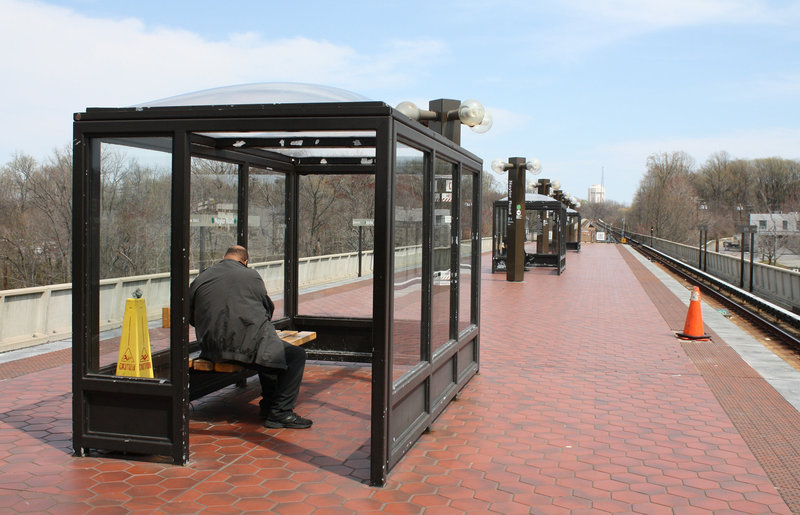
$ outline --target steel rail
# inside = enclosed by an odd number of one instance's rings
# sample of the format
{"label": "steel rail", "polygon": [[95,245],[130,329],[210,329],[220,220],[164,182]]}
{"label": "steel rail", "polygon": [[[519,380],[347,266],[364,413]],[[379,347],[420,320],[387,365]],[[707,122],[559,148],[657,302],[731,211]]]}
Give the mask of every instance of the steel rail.
{"label": "steel rail", "polygon": [[758,297],[727,282],[721,280],[701,270],[665,254],[647,245],[626,236],[626,241],[642,254],[666,266],[671,270],[691,283],[700,287],[702,292],[711,296],[739,315],[747,319],[773,336],[777,336],[783,343],[795,350],[800,351],[800,316]]}

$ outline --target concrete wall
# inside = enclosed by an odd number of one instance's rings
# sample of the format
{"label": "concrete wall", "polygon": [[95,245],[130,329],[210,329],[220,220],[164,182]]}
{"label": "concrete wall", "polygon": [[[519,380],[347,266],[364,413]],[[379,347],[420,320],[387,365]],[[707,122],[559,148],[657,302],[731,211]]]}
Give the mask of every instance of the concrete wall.
{"label": "concrete wall", "polygon": [[[39,287],[0,291],[0,352],[17,349],[71,337],[72,327],[72,296],[71,283]],[[126,300],[137,289],[141,289],[147,306],[149,320],[158,320],[162,314],[162,308],[169,306],[170,290],[168,273],[101,280],[100,288],[100,330],[106,330],[121,327]],[[299,259],[299,285],[301,289],[357,278],[358,272],[358,254],[354,252]],[[273,261],[250,264],[261,275],[271,296],[278,298],[283,294],[283,261]],[[397,249],[395,256],[396,267],[403,268],[421,263],[421,247],[416,246]],[[362,256],[362,275],[371,275],[373,268],[373,251],[363,251]],[[491,250],[491,238],[483,238],[482,243],[482,253]],[[190,273],[190,281],[198,274],[195,270]]]}

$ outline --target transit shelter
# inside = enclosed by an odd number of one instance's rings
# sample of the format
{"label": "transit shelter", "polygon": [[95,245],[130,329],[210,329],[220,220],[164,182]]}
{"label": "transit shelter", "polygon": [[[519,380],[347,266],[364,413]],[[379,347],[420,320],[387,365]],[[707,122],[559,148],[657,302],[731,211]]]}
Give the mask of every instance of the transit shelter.
{"label": "transit shelter", "polygon": [[[559,275],[566,268],[566,232],[567,208],[563,203],[551,197],[538,193],[525,193],[525,267],[554,267]],[[506,265],[509,206],[508,196],[495,202],[493,206],[492,258],[492,272],[506,272]]]}
{"label": "transit shelter", "polygon": [[[481,159],[384,103],[326,91],[312,102],[260,103],[230,100],[246,92],[229,89],[176,101],[124,108],[90,108],[74,115],[73,366],[73,447],[78,457],[97,450],[166,455],[179,465],[189,461],[189,401],[228,383],[196,385],[187,362],[197,348],[189,322],[188,288],[195,274],[220,259],[229,245],[242,244],[250,251],[250,266],[260,273],[276,306],[272,321],[278,330],[316,331],[317,339],[305,344],[311,360],[368,363],[371,369],[370,483],[383,485],[386,475],[476,373],[479,366]],[[169,338],[161,348],[152,348],[152,377],[130,377],[117,374],[122,354],[101,347],[100,342],[122,325],[118,313],[134,288],[143,293],[151,325],[155,314],[168,313]]]}

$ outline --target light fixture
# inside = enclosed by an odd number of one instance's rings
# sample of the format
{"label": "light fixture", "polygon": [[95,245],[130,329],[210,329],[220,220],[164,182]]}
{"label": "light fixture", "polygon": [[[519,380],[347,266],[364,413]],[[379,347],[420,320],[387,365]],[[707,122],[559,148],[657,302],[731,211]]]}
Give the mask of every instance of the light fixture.
{"label": "light fixture", "polygon": [[[463,124],[473,127],[481,123],[484,117],[486,111],[483,105],[475,99],[469,99],[462,102],[457,111],[457,116]],[[448,112],[448,119],[450,119],[451,114]]]}
{"label": "light fixture", "polygon": [[397,105],[396,109],[403,114],[412,119],[420,122],[434,120],[453,121],[458,120],[463,124],[469,126],[474,131],[478,133],[485,133],[491,128],[493,121],[491,116],[482,104],[478,101],[474,99],[468,99],[460,103],[457,109],[454,109],[441,113],[431,110],[425,110],[421,109],[411,102],[405,101]]}
{"label": "light fixture", "polygon": [[[501,174],[515,166],[505,161],[501,159],[494,159],[491,164],[491,169],[496,173]],[[534,158],[532,160],[525,162],[524,166],[526,170],[534,174],[539,174],[542,168],[539,160]]]}
{"label": "light fixture", "polygon": [[507,170],[512,168],[511,164],[501,159],[494,159],[491,163],[491,168],[495,173],[502,174]]}
{"label": "light fixture", "polygon": [[438,115],[434,111],[422,110],[413,103],[408,101],[404,101],[397,105],[396,109],[408,117],[416,121],[431,120],[437,119]]}
{"label": "light fixture", "polygon": [[481,122],[478,124],[470,127],[471,130],[476,133],[481,134],[488,132],[491,128],[493,124],[493,119],[489,111],[485,111]]}
{"label": "light fixture", "polygon": [[530,161],[526,162],[526,170],[534,174],[538,174],[540,173],[542,169],[540,161],[535,158]]}

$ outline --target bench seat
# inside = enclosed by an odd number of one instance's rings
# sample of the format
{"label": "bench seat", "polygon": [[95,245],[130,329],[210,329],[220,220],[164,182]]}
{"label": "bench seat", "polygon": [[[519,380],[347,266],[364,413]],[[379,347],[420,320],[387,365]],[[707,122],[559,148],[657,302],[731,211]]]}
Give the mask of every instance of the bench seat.
{"label": "bench seat", "polygon": [[[249,377],[257,373],[253,370],[247,369],[237,364],[226,362],[214,362],[200,357],[200,351],[195,351],[189,355],[189,367],[190,379],[189,383],[190,401],[194,400],[232,384],[244,386]],[[316,339],[316,332],[310,331],[277,330],[278,336],[284,341],[293,345],[300,345]]]}

